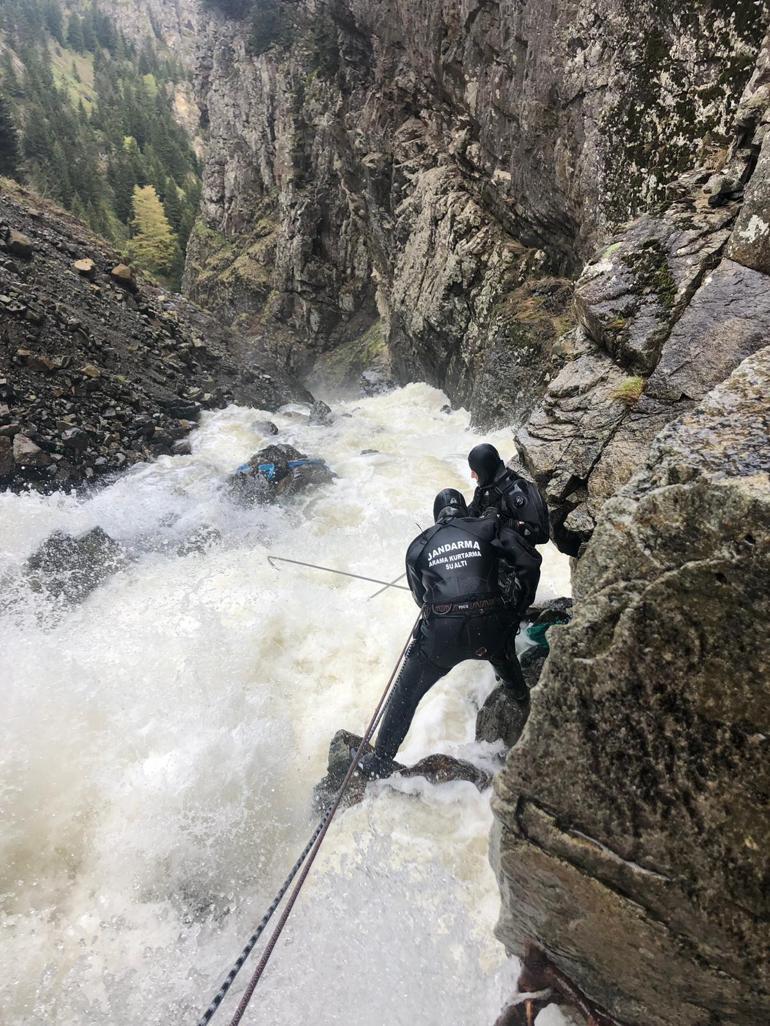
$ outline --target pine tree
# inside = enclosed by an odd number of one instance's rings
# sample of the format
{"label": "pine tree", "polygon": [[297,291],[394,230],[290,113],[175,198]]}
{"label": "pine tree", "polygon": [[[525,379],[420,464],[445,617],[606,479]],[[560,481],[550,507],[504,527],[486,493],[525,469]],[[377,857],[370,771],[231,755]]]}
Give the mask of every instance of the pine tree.
{"label": "pine tree", "polygon": [[11,52],[8,49],[4,51],[2,58],[2,78],[3,88],[6,94],[17,99],[23,95],[23,90],[20,84]]}
{"label": "pine tree", "polygon": [[128,227],[133,210],[133,190],[137,183],[130,162],[122,152],[111,161],[109,171],[109,180],[114,196],[114,210],[119,220]]}
{"label": "pine tree", "polygon": [[0,94],[0,174],[10,177],[17,177],[20,164],[20,155],[17,131],[8,102]]}
{"label": "pine tree", "polygon": [[61,45],[64,45],[64,41],[63,19],[61,9],[55,0],[48,0],[44,7],[44,15],[46,27],[51,36]]}
{"label": "pine tree", "polygon": [[49,133],[45,114],[38,103],[28,109],[26,119],[23,138],[23,149],[25,157],[30,161],[44,163],[50,153],[51,133]]}
{"label": "pine tree", "polygon": [[67,35],[67,42],[69,47],[77,52],[82,53],[85,49],[85,42],[83,32],[83,24],[79,15],[73,14],[69,19]]}
{"label": "pine tree", "polygon": [[167,275],[172,271],[178,251],[177,239],[170,226],[154,187],[150,185],[143,187],[135,186],[133,196],[133,217],[131,223],[133,235],[129,243],[129,250],[131,257],[139,266],[160,277]]}
{"label": "pine tree", "polygon": [[177,188],[175,183],[171,180],[168,187],[164,202],[164,209],[170,224],[178,235],[182,225],[184,212]]}

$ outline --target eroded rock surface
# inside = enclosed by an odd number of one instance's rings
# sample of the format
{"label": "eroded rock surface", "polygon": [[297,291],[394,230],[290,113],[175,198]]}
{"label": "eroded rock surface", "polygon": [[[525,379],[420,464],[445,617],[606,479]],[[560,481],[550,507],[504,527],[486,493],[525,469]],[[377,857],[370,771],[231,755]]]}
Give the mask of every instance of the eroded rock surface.
{"label": "eroded rock surface", "polygon": [[542,401],[518,432],[516,442],[522,461],[548,497],[555,541],[566,552],[577,556],[595,528],[605,502],[623,486],[646,458],[653,439],[664,426],[688,410],[734,370],[741,361],[765,345],[770,335],[770,278],[766,272],[764,225],[770,224],[766,131],[770,114],[764,77],[768,41],[746,90],[735,123],[735,136],[727,160],[718,174],[706,167],[689,171],[670,184],[666,209],[643,215],[623,228],[586,268],[575,286],[576,311],[581,326],[573,333],[571,358],[549,385]]}
{"label": "eroded rock surface", "polygon": [[494,858],[504,900],[498,934],[511,950],[520,954],[531,941],[595,1003],[629,1026],[701,1026],[708,1021],[734,1026],[763,1022],[770,1016],[768,866],[770,827],[765,811],[770,790],[769,710],[770,604],[770,346],[744,361],[730,378],[656,438],[644,469],[605,506],[601,521],[577,568],[575,618],[553,636],[551,653],[532,702],[529,725],[496,781]]}

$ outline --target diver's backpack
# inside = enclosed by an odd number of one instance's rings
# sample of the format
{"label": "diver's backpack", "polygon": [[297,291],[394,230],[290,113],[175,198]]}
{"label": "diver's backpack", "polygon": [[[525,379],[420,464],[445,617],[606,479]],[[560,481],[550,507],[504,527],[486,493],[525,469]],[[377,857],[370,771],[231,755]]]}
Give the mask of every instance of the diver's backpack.
{"label": "diver's backpack", "polygon": [[536,485],[519,475],[509,477],[498,485],[493,485],[493,491],[499,495],[499,503],[500,515],[504,518],[521,524],[518,530],[531,544],[538,545],[544,544],[549,540],[550,534],[548,507]]}

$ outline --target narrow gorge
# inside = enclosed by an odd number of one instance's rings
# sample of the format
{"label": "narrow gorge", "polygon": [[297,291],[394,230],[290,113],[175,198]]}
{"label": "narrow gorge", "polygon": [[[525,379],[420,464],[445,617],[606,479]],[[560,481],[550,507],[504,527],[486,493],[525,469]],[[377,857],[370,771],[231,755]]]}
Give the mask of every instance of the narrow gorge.
{"label": "narrow gorge", "polygon": [[[345,697],[353,681],[380,674],[408,625],[393,591],[372,622],[361,604],[309,584],[307,610],[287,604],[263,556],[277,543],[312,561],[326,548],[341,566],[356,544],[354,520],[373,533],[393,568],[442,481],[465,488],[465,451],[484,434],[541,489],[551,512],[544,599],[563,593],[568,559],[574,603],[567,623],[554,626],[524,732],[502,763],[493,743],[457,724],[488,697],[492,680],[465,663],[454,699],[435,699],[408,751],[419,759],[448,731],[448,752],[494,773],[492,807],[464,780],[435,789],[406,778],[350,810],[303,921],[348,982],[351,960],[378,976],[371,1005],[356,981],[334,990],[317,1021],[335,1023],[364,1001],[367,1023],[491,1023],[517,992],[539,992],[537,1026],[761,1026],[769,1021],[770,448],[770,10],[754,0],[562,0],[95,0],[121,40],[109,59],[127,77],[132,45],[156,70],[122,89],[124,103],[148,89],[187,141],[170,154],[140,125],[135,187],[157,190],[181,255],[159,275],[130,252],[136,221],[120,217],[116,168],[124,151],[106,126],[97,125],[92,164],[109,184],[83,223],[41,194],[40,181],[0,179],[0,495],[9,541],[3,552],[7,652],[15,670],[41,630],[24,688],[52,679],[58,645],[63,646],[63,701],[74,709],[85,693],[115,740],[132,679],[140,762],[116,739],[127,787],[163,812],[146,823],[129,805],[133,834],[116,823],[126,797],[88,761],[64,820],[66,859],[44,872],[48,841],[33,856],[47,900],[8,878],[15,955],[43,978],[46,961],[30,953],[36,928],[66,953],[51,974],[66,982],[52,1018],[34,986],[11,1006],[21,1022],[130,1022],[149,1014],[134,968],[116,983],[106,955],[82,963],[52,909],[66,892],[70,914],[86,915],[64,878],[105,901],[108,943],[125,953],[125,932],[163,953],[146,986],[163,1020],[183,1016],[218,977],[305,827],[304,784],[321,776],[326,742],[370,696]],[[51,530],[72,535],[106,527],[133,571],[113,577],[85,604],[53,618],[40,594],[27,606],[22,571]],[[226,492],[237,464],[267,450],[274,433],[304,454],[324,456],[337,477],[283,508],[233,512]],[[69,37],[45,45],[79,73],[64,84],[86,108],[81,131],[107,101],[87,80],[101,44],[80,60]],[[8,67],[22,80],[24,41],[8,29],[0,37],[0,94],[10,95],[24,153],[30,98],[8,86]],[[124,602],[139,646],[155,654],[169,683],[162,724],[150,714],[159,681],[108,623]],[[267,1022],[314,1014],[307,989],[288,1000],[290,965],[266,991]],[[220,881],[202,821],[233,837]],[[282,709],[282,677],[301,681],[310,697]],[[442,990],[468,945],[466,991]],[[300,754],[302,782],[281,775],[285,746]],[[108,859],[109,837],[118,837],[141,870]],[[413,938],[395,955],[389,930],[412,918]],[[81,678],[66,624],[91,646]],[[429,966],[430,917],[450,939]],[[66,749],[75,765],[78,745],[103,745],[89,723]],[[431,898],[411,909],[401,893],[420,878]],[[364,936],[330,936],[324,908]],[[220,705],[212,690],[218,644],[227,676]],[[189,984],[169,953],[175,935],[192,970]],[[6,862],[16,868],[27,850],[13,831]],[[318,971],[308,940],[295,934],[294,949]],[[45,719],[32,725],[52,752],[55,732]],[[62,814],[46,785],[39,816]],[[111,666],[116,683],[99,696],[100,666]],[[23,694],[14,692],[10,721],[24,723]],[[15,832],[24,799],[8,784]],[[62,0],[65,20],[92,5]],[[245,869],[254,835],[261,873]],[[382,891],[373,897],[357,876],[368,872]],[[111,811],[103,820],[92,811],[91,792]],[[335,635],[339,621],[352,633],[349,649]],[[134,589],[156,604],[157,626]],[[313,737],[315,702],[324,738]]]}

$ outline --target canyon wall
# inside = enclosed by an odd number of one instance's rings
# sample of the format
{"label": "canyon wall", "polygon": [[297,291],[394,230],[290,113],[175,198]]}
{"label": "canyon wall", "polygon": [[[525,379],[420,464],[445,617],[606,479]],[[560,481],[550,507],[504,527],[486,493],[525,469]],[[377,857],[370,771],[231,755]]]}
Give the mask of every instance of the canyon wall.
{"label": "canyon wall", "polygon": [[353,385],[362,367],[390,363],[401,380],[420,377],[445,388],[455,402],[470,406],[477,423],[523,423],[559,370],[581,351],[572,333],[572,280],[611,227],[668,198],[667,184],[689,168],[723,162],[735,134],[734,109],[756,62],[763,10],[752,3],[556,2],[379,2],[368,0],[305,1],[280,5],[280,23],[208,13],[199,21],[198,97],[208,135],[202,215],[188,255],[186,286],[191,296],[270,345],[287,365],[335,388]]}

